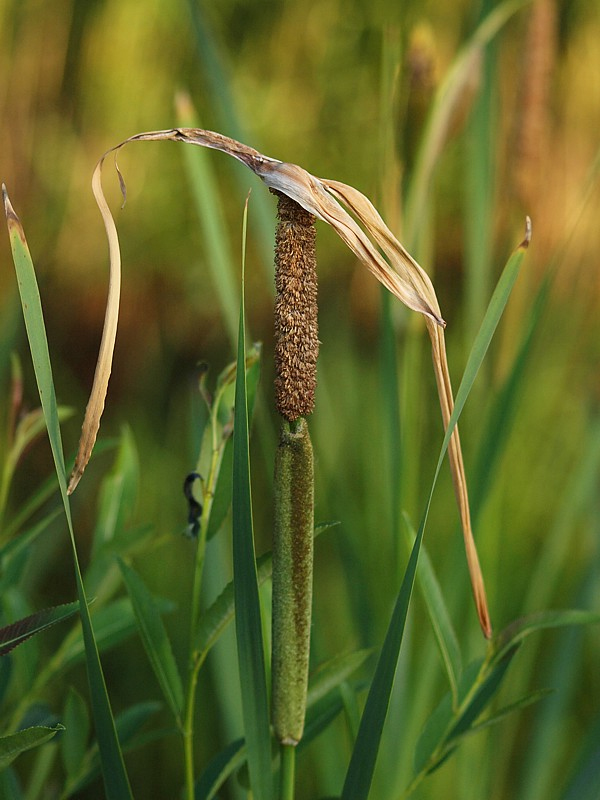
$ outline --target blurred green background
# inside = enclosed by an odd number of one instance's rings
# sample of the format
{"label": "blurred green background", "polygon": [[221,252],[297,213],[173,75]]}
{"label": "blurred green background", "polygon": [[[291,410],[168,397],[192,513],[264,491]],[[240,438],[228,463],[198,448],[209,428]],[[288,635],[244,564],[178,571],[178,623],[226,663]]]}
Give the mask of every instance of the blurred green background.
{"label": "blurred green background", "polygon": [[[595,166],[600,139],[600,7],[585,0],[534,0],[512,16],[488,48],[472,62],[446,127],[429,182],[419,177],[419,155],[434,94],[492,2],[453,1],[321,0],[307,3],[179,0],[2,0],[0,15],[0,173],[27,233],[40,284],[59,402],[76,410],[62,430],[68,454],[74,451],[95,365],[107,286],[107,245],[89,183],[96,160],[111,146],[137,132],[193,123],[238,138],[262,152],[356,187],[371,197],[389,224],[432,276],[447,326],[450,367],[456,384],[501,267],[523,235],[525,213],[533,219],[533,239],[525,266],[460,425],[479,545],[496,630],[525,613],[547,608],[600,607],[600,527],[599,522],[600,194]],[[272,247],[276,202],[253,176],[223,155],[165,144],[142,143],[123,150],[118,160],[128,186],[127,206],[119,212],[118,182],[107,159],[104,182],[120,231],[124,269],[120,328],[102,435],[110,438],[129,425],[139,453],[141,490],[128,525],[152,524],[156,542],[135,561],[157,594],[176,600],[180,609],[168,619],[177,648],[183,645],[194,549],[186,539],[182,479],[196,464],[202,414],[197,385],[201,360],[216,374],[234,357],[231,327],[213,280],[213,268],[226,269],[236,287],[240,266],[242,209],[250,187],[246,303],[251,336],[264,345],[262,393],[252,452],[258,550],[269,549],[270,480],[277,427],[272,407]],[[418,523],[442,437],[433,376],[420,321],[393,303],[402,453],[390,452],[389,374],[382,376],[381,295],[378,285],[331,231],[318,227],[321,342],[317,407],[311,424],[317,459],[317,520],[339,519],[342,524],[316,545],[314,664],[343,650],[381,644],[406,555],[399,511]],[[553,697],[471,741],[418,791],[421,798],[567,798],[577,766],[600,737],[600,632],[590,629],[536,638],[511,677],[513,691],[553,686]],[[399,797],[408,780],[415,737],[444,690],[430,626],[417,595],[373,798]],[[435,496],[426,542],[452,610],[466,658],[484,651],[471,603],[448,470]],[[241,731],[230,645],[205,670],[198,726],[199,766]],[[25,369],[25,405],[37,404],[7,237],[0,237],[0,410],[9,413],[10,352],[19,352]],[[25,588],[33,607],[74,599],[72,569],[65,532],[58,522],[32,555]],[[341,723],[298,759],[299,798],[339,792],[351,741]],[[181,781],[178,742],[167,739],[130,756],[135,796],[169,798]],[[139,642],[133,641],[104,657],[115,708],[158,694]],[[110,454],[94,458],[74,498],[76,528],[84,555],[94,527],[99,482],[111,465]],[[9,517],[51,470],[50,452],[43,441],[27,454],[10,489]],[[201,158],[214,179],[203,199],[221,222],[219,263],[199,210],[192,171]],[[225,535],[210,551],[207,580],[217,592],[229,573]],[[517,360],[532,321],[536,323],[521,368]],[[418,189],[425,193],[422,207],[413,204]]]}

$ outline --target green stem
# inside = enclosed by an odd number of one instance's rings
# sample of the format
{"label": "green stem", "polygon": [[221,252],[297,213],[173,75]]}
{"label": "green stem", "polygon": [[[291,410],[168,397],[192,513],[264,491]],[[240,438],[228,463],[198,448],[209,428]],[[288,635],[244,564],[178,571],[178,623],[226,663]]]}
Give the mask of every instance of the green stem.
{"label": "green stem", "polygon": [[194,714],[198,675],[204,659],[199,657],[196,646],[196,638],[201,612],[201,597],[202,579],[205,559],[207,535],[212,506],[224,448],[219,444],[218,423],[215,410],[219,404],[215,401],[211,415],[211,425],[213,436],[211,461],[207,478],[203,492],[203,507],[200,522],[193,580],[189,640],[188,669],[188,681],[182,731],[184,755],[185,787],[185,800],[194,800],[194,761],[193,757],[194,739]]}
{"label": "green stem", "polygon": [[295,792],[294,793],[295,779],[295,746],[282,744],[280,748],[281,763],[280,770],[280,800],[294,800]]}

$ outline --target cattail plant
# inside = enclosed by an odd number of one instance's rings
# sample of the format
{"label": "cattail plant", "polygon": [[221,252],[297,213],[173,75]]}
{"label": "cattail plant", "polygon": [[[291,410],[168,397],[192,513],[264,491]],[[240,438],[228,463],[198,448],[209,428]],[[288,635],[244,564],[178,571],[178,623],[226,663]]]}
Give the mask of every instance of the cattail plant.
{"label": "cattail plant", "polygon": [[[106,156],[135,141],[176,141],[221,150],[245,164],[270,188],[294,201],[308,213],[330,225],[356,256],[388,290],[410,308],[424,315],[432,345],[433,363],[444,425],[448,423],[454,404],[445,348],[444,331],[445,325],[431,280],[391,232],[371,202],[355,188],[334,180],[318,179],[299,166],[271,158],[244,144],[218,133],[195,128],[176,128],[168,130],[141,133],[129,138],[107,151],[98,162],[93,177],[92,188],[103,218],[108,239],[111,269],[108,301],[99,357],[90,399],[86,410],[78,452],[69,484],[69,493],[75,489],[90,457],[98,430],[108,386],[117,327],[121,262],[116,228],[101,187],[101,171]],[[460,513],[472,589],[481,628],[486,638],[490,638],[492,632],[483,579],[471,528],[466,481],[458,430],[454,429],[450,442],[449,454],[455,492]],[[120,186],[125,196],[125,186],[119,171]]]}
{"label": "cattail plant", "polygon": [[312,600],[314,507],[314,474],[312,445],[305,417],[313,411],[316,382],[316,368],[318,352],[317,286],[315,242],[316,233],[314,216],[285,194],[274,192],[278,197],[278,221],[275,243],[275,277],[276,291],[275,314],[275,384],[276,406],[282,418],[281,432],[275,460],[275,523],[273,540],[272,679],[272,718],[275,734],[284,747],[299,743],[303,730],[307,694]]}
{"label": "cattail plant", "polygon": [[[295,748],[303,733],[307,694],[313,573],[314,487],[313,455],[306,417],[313,411],[318,350],[317,291],[315,252],[315,220],[329,223],[360,261],[404,304],[423,315],[431,342],[434,367],[444,426],[448,429],[454,405],[445,349],[444,323],[432,283],[425,272],[396,239],[370,201],[355,188],[333,180],[318,179],[299,166],[278,161],[221,134],[200,129],[178,128],[135,135],[105,153],[96,166],[91,185],[106,227],[110,258],[110,286],[99,358],[68,492],[74,491],[90,458],[106,397],[117,328],[121,263],[117,231],[101,187],[101,171],[106,156],[132,141],[178,141],[221,150],[247,165],[278,197],[278,221],[275,258],[277,296],[275,310],[276,405],[283,422],[275,462],[275,518],[273,552],[273,629],[271,723],[281,746],[281,797],[293,797]],[[491,638],[491,627],[482,575],[472,532],[465,475],[458,430],[453,428],[448,449],[455,492],[459,508],[470,576],[479,621],[485,638]],[[124,198],[126,186],[117,167]],[[268,759],[268,752],[263,749],[263,765]]]}

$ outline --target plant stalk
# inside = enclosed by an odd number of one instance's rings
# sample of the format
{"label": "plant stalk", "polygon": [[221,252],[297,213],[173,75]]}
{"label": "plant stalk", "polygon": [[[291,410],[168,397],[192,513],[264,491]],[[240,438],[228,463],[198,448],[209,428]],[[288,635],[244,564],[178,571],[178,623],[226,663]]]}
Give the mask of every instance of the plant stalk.
{"label": "plant stalk", "polygon": [[276,300],[275,307],[275,388],[277,408],[283,419],[275,463],[275,520],[273,544],[272,639],[272,720],[275,734],[282,745],[282,797],[293,797],[293,772],[289,775],[292,748],[301,740],[304,726],[308,677],[312,599],[314,511],[314,473],[312,445],[305,416],[313,411],[316,382],[316,364],[318,353],[317,290],[315,246],[315,218],[287,196],[279,194],[278,223],[276,234],[275,263]]}
{"label": "plant stalk", "polygon": [[214,402],[210,422],[213,436],[210,466],[203,492],[203,505],[199,528],[193,580],[189,640],[188,665],[188,683],[184,711],[182,733],[184,753],[185,793],[185,800],[194,800],[194,760],[193,756],[194,738],[194,714],[198,675],[204,659],[200,658],[196,646],[196,640],[201,610],[201,593],[208,527],[223,450],[218,444],[218,423],[215,410],[219,405]]}
{"label": "plant stalk", "polygon": [[282,744],[280,747],[280,756],[281,760],[280,771],[280,800],[294,800],[295,774],[295,746]]}

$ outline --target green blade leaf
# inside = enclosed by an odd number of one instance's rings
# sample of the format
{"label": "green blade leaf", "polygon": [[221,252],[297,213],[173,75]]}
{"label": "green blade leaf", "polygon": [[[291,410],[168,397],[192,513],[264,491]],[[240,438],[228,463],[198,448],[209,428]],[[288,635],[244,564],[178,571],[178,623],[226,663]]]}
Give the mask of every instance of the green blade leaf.
{"label": "green blade leaf", "polygon": [[180,724],[184,699],[181,679],[166,630],[154,599],[137,573],[125,564],[121,559],[117,559],[134,611],[139,631],[151,665],[164,696],[176,720]]}
{"label": "green blade leaf", "polygon": [[320,666],[315,673],[310,676],[307,698],[307,709],[316,704],[343,682],[349,679],[352,674],[360,668],[373,652],[371,649],[364,649],[350,653],[336,656]]}
{"label": "green blade leaf", "polygon": [[[99,651],[104,652],[110,650],[134,634],[137,629],[135,617],[130,599],[126,597],[122,597],[98,609],[93,614],[95,636]],[[55,674],[68,670],[80,662],[85,655],[84,646],[80,630],[74,630],[65,641],[48,666],[49,674]],[[155,599],[161,613],[169,613],[174,609],[174,605],[168,601]]]}
{"label": "green blade leaf", "polygon": [[595,624],[600,623],[600,612],[573,609],[569,610],[548,611],[540,612],[521,618],[512,623],[503,631],[498,636],[495,642],[493,661],[495,663],[503,659],[508,651],[532,633],[541,630],[567,626]]}
{"label": "green blade leaf", "polygon": [[65,706],[64,715],[65,731],[60,741],[62,758],[68,782],[78,774],[82,766],[86,753],[90,727],[87,707],[82,697],[72,686],[68,694]]}
{"label": "green blade leaf", "polygon": [[425,524],[425,518],[415,540],[394,609],[363,713],[358,733],[342,791],[342,800],[366,800],[369,792],[392,689],[401,644],[403,637]]}
{"label": "green blade leaf", "polygon": [[[134,705],[126,709],[116,717],[115,724],[120,740],[123,744],[124,750],[128,751],[135,748],[138,741],[137,737],[139,733],[146,724],[149,718],[155,715],[162,707],[160,703],[153,701],[146,701]],[[70,778],[66,788],[66,797],[79,796],[78,793],[89,784],[101,775],[101,761],[99,757],[98,743],[94,742],[86,751],[85,757],[77,774]],[[152,740],[152,735],[147,739]]]}
{"label": "green blade leaf", "polygon": [[[269,800],[273,795],[269,720],[262,631],[254,543],[250,475],[248,419],[246,385],[245,352],[244,270],[244,256],[242,262],[242,299],[240,307],[233,441],[233,559],[236,633],[243,714],[251,784],[254,796]],[[247,203],[244,218],[244,241],[247,215]]]}
{"label": "green blade leaf", "polygon": [[[307,700],[307,718],[303,737],[297,748],[299,752],[305,749],[328,725],[343,709],[343,702],[339,691],[335,691],[342,681],[347,680],[364,662],[371,654],[372,650],[363,650],[335,657],[321,666],[311,678]],[[196,785],[195,800],[212,800],[225,781],[229,777],[246,762],[247,753],[244,739],[238,739],[225,748],[210,761]]]}
{"label": "green blade leaf", "polygon": [[39,726],[28,728],[7,736],[0,737],[0,770],[3,770],[23,752],[43,744],[51,739],[60,731],[64,730],[63,725],[57,725],[53,727]]}
{"label": "green blade leaf", "polygon": [[23,228],[11,204],[3,185],[3,199],[25,323],[39,392],[70,536],[82,625],[93,712],[101,754],[103,776],[108,800],[130,800],[131,791],[117,736],[107,691],[92,626],[79,563],[68,495],[65,465],[60,431],[58,410],[41,303],[35,272]]}
{"label": "green blade leaf", "polygon": [[194,795],[194,800],[212,800],[227,779],[246,762],[246,751],[244,739],[238,739],[226,747],[211,760],[196,783]]}
{"label": "green blade leaf", "polygon": [[[462,671],[462,660],[457,638],[441,589],[424,545],[421,551],[419,567],[417,574],[417,579],[423,595],[450,686],[455,704],[458,698],[458,686]],[[415,535],[405,514],[405,520],[409,529],[412,541],[414,541]]]}
{"label": "green blade leaf", "polygon": [[[203,660],[210,649],[234,618],[234,582],[230,581],[225,587],[221,593],[203,614],[198,629],[196,648],[200,659]],[[272,574],[272,555],[270,551],[257,558],[257,579],[260,587]],[[316,539],[323,532],[338,525],[338,521],[320,524],[316,526],[314,534]]]}
{"label": "green blade leaf", "polygon": [[549,689],[541,689],[530,693],[511,703],[503,707],[477,724],[471,726],[468,734],[476,733],[500,722],[513,713],[536,703],[552,694],[553,690]]}
{"label": "green blade leaf", "polygon": [[440,457],[440,464],[443,457],[453,430],[464,407],[465,403],[490,344],[520,270],[524,256],[531,238],[531,221],[527,216],[525,238],[511,255],[502,272],[471,350],[455,400],[454,410],[450,418]]}
{"label": "green blade leaf", "polygon": [[76,602],[42,610],[20,620],[14,622],[0,629],[0,656],[5,655],[17,646],[31,637],[61,621],[66,620],[79,612],[79,604]]}
{"label": "green blade leaf", "polygon": [[[202,229],[202,236],[207,256],[206,260],[216,292],[230,341],[235,343],[239,294],[234,275],[234,260],[228,246],[230,239],[226,227],[223,205],[217,179],[208,153],[201,147],[197,153],[191,148],[184,148],[183,156],[189,181],[196,212]],[[179,124],[185,127],[199,127],[188,98],[178,95],[178,110]]]}
{"label": "green blade leaf", "polygon": [[472,696],[461,712],[457,721],[453,726],[448,736],[449,743],[469,730],[498,691],[508,669],[521,644],[516,644],[511,649],[506,651],[501,659],[493,663],[486,673],[480,685],[472,692]]}

